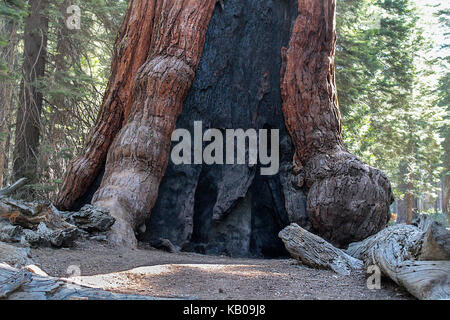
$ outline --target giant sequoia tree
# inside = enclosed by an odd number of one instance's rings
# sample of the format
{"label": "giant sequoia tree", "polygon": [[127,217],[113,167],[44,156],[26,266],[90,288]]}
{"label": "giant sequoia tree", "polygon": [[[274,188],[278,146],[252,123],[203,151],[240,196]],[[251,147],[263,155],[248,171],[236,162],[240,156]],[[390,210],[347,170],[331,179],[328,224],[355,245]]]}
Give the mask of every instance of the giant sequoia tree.
{"label": "giant sequoia tree", "polygon": [[[385,227],[389,219],[389,206],[393,199],[388,178],[378,170],[368,166],[346,151],[341,138],[341,123],[334,77],[335,23],[335,0],[292,0],[288,1],[228,0],[216,5],[216,0],[132,0],[116,43],[111,76],[98,119],[83,154],[72,162],[67,171],[56,204],[62,209],[72,209],[89,202],[106,209],[117,219],[110,237],[117,243],[135,245],[135,233],[149,216],[146,237],[151,239],[165,237],[180,246],[187,246],[202,252],[255,253],[265,254],[280,247],[268,245],[288,222],[296,222],[311,229],[336,245],[343,246],[352,241],[363,239]],[[281,171],[276,177],[261,177],[254,168],[247,166],[175,166],[169,160],[172,133],[176,126],[191,127],[193,120],[203,120],[207,126],[221,129],[232,128],[278,128],[281,133]],[[242,252],[242,247],[248,247],[250,252]]]}

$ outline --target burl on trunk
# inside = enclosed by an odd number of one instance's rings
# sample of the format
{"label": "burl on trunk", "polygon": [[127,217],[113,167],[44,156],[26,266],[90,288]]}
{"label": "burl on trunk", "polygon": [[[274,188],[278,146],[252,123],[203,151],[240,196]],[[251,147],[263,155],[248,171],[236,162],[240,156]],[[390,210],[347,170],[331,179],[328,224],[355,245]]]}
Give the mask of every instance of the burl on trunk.
{"label": "burl on trunk", "polygon": [[299,0],[298,17],[293,28],[289,48],[282,51],[283,61],[281,84],[285,121],[295,147],[294,161],[299,171],[299,184],[308,189],[307,202],[308,216],[318,234],[335,245],[344,246],[351,242],[361,240],[379,231],[385,227],[390,217],[389,207],[393,200],[390,184],[384,173],[363,163],[355,156],[349,153],[344,146],[341,133],[341,122],[336,89],[334,64],[336,35],[335,0]]}

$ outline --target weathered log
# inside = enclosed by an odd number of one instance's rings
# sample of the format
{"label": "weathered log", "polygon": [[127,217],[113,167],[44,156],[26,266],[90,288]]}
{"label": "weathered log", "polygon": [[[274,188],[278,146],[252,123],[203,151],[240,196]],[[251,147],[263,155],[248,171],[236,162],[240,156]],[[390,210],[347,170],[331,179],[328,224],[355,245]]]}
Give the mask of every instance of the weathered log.
{"label": "weathered log", "polygon": [[129,294],[120,294],[74,284],[66,280],[52,277],[38,275],[30,272],[25,269],[20,270],[13,268],[6,264],[0,263],[0,299],[5,298],[11,300],[159,300],[155,297]]}
{"label": "weathered log", "polygon": [[79,228],[88,232],[104,232],[109,230],[116,220],[105,211],[91,205],[84,205],[79,211],[75,212],[64,213],[66,217],[66,220],[75,225]]}
{"label": "weathered log", "polygon": [[4,198],[0,200],[0,214],[4,217],[11,213],[16,212],[22,213],[31,217],[36,216],[48,207],[48,204],[36,202],[26,202],[19,200],[15,200],[11,198]]}
{"label": "weathered log", "polygon": [[91,205],[87,205],[81,208],[79,212],[59,212],[52,204],[40,203],[29,203],[17,200],[7,199],[0,199],[0,241],[11,242],[20,242],[27,243],[33,246],[51,246],[56,247],[71,246],[75,240],[83,233],[101,233],[109,230],[116,220],[107,213],[107,212]]}
{"label": "weathered log", "polygon": [[389,207],[393,200],[390,184],[384,173],[363,163],[356,156],[349,154],[344,146],[341,131],[341,124],[335,80],[335,69],[334,65],[336,34],[335,14],[336,0],[298,0],[298,16],[292,31],[289,47],[282,50],[283,64],[281,72],[281,84],[285,122],[295,147],[294,163],[304,177],[302,184],[308,191],[307,202],[308,216],[316,232],[331,243],[342,247],[351,242],[362,240],[386,227],[390,217]]}
{"label": "weathered log", "polygon": [[0,262],[19,267],[22,267],[33,263],[30,257],[31,257],[30,250],[27,248],[18,247],[1,242],[0,243]]}
{"label": "weathered log", "polygon": [[[404,287],[412,294],[419,299],[450,299],[450,261],[434,260],[442,258],[441,252],[436,250],[432,247],[424,244],[426,241],[426,236],[429,232],[433,223],[425,223],[420,226],[429,228],[426,231],[416,226],[400,224],[387,228],[375,235],[360,242],[350,244],[346,252],[356,258],[363,260],[366,266],[373,265],[377,265],[383,273],[389,277],[398,284]],[[433,261],[416,261],[421,257],[426,257]]]}
{"label": "weathered log", "polygon": [[450,261],[415,261],[407,260],[398,265],[389,275],[395,282],[405,287],[411,294],[419,299],[426,300],[450,300]]}
{"label": "weathered log", "polygon": [[39,238],[34,244],[29,238],[25,237],[31,245],[35,245],[59,247],[68,247],[72,246],[74,241],[78,238],[79,234],[79,230],[74,226],[69,227],[60,229],[50,229],[45,222],[41,222],[38,226],[36,234]]}
{"label": "weathered log", "polygon": [[22,285],[30,281],[31,279],[31,273],[25,270],[21,270],[11,275],[7,278],[0,282],[0,299],[2,299],[6,298],[10,295],[15,291],[19,289]]}
{"label": "weathered log", "polygon": [[[39,203],[28,203],[20,201],[16,201],[11,199],[3,199],[0,201],[10,207],[11,212],[2,212],[1,216],[3,220],[0,226],[6,233],[1,236],[3,241],[12,242],[19,241],[26,242],[33,246],[53,246],[57,247],[66,246],[70,246],[79,234],[77,227],[69,223],[60,215],[54,212],[49,204]],[[11,225],[9,228],[3,219],[7,218]],[[9,234],[11,237],[8,239],[5,237]]]}
{"label": "weathered log", "polygon": [[22,227],[13,225],[8,221],[4,221],[0,220],[0,241],[5,242],[19,242],[21,238],[23,229]]}
{"label": "weathered log", "polygon": [[436,222],[432,222],[424,229],[425,233],[423,243],[419,260],[450,260],[450,233],[445,227],[441,225]]}
{"label": "weathered log", "polygon": [[136,246],[137,242],[134,231],[142,224],[157,200],[158,189],[168,163],[171,143],[171,135],[174,129],[184,101],[192,84],[201,55],[205,39],[206,32],[216,1],[212,0],[201,1],[195,0],[169,0],[165,1],[149,1],[156,3],[151,42],[148,59],[140,69],[135,79],[131,110],[127,121],[115,138],[109,149],[105,167],[105,173],[100,187],[93,196],[92,204],[107,209],[116,220],[111,230],[110,240],[118,244],[129,246]]}
{"label": "weathered log", "polygon": [[20,179],[10,186],[4,188],[0,190],[0,198],[10,195],[24,186],[25,186],[28,181],[28,179],[26,178],[22,178]]}
{"label": "weathered log", "polygon": [[330,269],[340,274],[349,275],[353,269],[361,269],[363,265],[362,261],[354,258],[337,248],[318,236],[311,233],[294,223],[282,230],[279,234],[291,256],[305,264],[313,268]]}
{"label": "weathered log", "polygon": [[423,235],[423,231],[414,226],[410,225],[398,224],[385,229],[378,233],[360,242],[351,243],[346,251],[350,255],[358,259],[365,261],[369,259],[372,254],[380,248],[384,249],[385,248],[392,252],[399,253],[398,258],[402,260],[412,260],[418,258]]}

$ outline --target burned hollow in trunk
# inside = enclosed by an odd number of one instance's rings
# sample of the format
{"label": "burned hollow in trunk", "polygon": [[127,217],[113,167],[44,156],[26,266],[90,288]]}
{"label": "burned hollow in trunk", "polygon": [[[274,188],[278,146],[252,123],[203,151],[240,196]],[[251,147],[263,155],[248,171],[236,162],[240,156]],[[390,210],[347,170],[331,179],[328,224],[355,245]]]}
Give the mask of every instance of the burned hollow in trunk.
{"label": "burned hollow in trunk", "polygon": [[[367,237],[383,228],[389,217],[389,206],[392,196],[388,179],[374,168],[370,168],[348,153],[342,143],[340,119],[334,80],[335,2],[331,0],[308,2],[294,0],[286,1],[227,0],[224,7],[217,4],[209,22],[213,2],[208,1],[205,7],[194,1],[187,2],[147,0],[147,4],[156,6],[148,59],[133,77],[131,112],[123,111],[123,124],[108,131],[118,132],[111,145],[102,144],[103,149],[94,146],[95,159],[104,159],[107,147],[108,155],[102,169],[100,163],[90,161],[88,151],[73,163],[90,168],[93,162],[99,175],[89,175],[89,182],[80,187],[76,172],[69,170],[58,199],[59,208],[79,207],[88,202],[104,207],[121,222],[114,230],[117,243],[135,244],[134,232],[141,231],[139,239],[153,243],[166,239],[183,250],[212,254],[276,257],[288,254],[276,234],[288,224],[294,222],[323,236],[339,246]],[[195,137],[193,126],[196,121],[202,121],[203,129],[214,128],[223,132],[229,129],[279,129],[280,169],[276,175],[266,176],[260,174],[261,165],[217,165],[193,164],[175,165],[170,158],[170,136],[175,128],[186,129]],[[359,191],[366,187],[368,192],[352,193],[355,188],[345,189],[354,180]],[[323,157],[326,161],[324,175],[317,165]],[[339,194],[339,188],[333,188],[333,183],[342,183],[345,193]],[[170,66],[189,65],[187,73]],[[106,128],[116,125],[104,122]],[[146,231],[141,227],[145,217]],[[309,105],[308,100],[320,103]],[[308,53],[309,41],[313,49]],[[161,35],[171,37],[167,41]],[[180,85],[172,88],[172,82]],[[129,10],[136,10],[131,4]]]}

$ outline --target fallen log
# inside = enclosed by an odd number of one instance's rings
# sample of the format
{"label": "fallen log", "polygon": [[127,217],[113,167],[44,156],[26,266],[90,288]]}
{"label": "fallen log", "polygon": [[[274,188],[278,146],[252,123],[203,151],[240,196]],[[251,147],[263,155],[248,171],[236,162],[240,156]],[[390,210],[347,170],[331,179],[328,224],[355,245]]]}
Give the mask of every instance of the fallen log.
{"label": "fallen log", "polygon": [[0,241],[3,242],[7,242],[11,243],[20,242],[23,231],[23,228],[19,226],[15,226],[10,224],[9,221],[0,221]]}
{"label": "fallen log", "polygon": [[[83,207],[77,212],[62,212],[56,209],[51,203],[39,202],[28,202],[6,198],[0,198],[0,241],[8,242],[12,243],[17,242],[27,243],[32,246],[42,246],[65,247],[72,246],[73,242],[81,235],[92,235],[96,238],[103,238],[102,233],[108,231],[115,222],[115,219],[106,211],[91,205],[87,205]],[[10,190],[19,188],[20,181],[7,189]]]}
{"label": "fallen log", "polygon": [[415,297],[422,300],[450,300],[450,261],[415,261],[407,260],[398,265],[391,277],[395,282],[403,286]]}
{"label": "fallen log", "polygon": [[52,246],[56,247],[67,246],[71,246],[73,242],[79,235],[78,227],[68,222],[60,213],[55,213],[50,204],[40,203],[29,203],[17,200],[7,199],[1,199],[0,201],[3,205],[1,215],[0,228],[3,232],[0,236],[0,241],[28,243],[33,246]]}
{"label": "fallen log", "polygon": [[0,190],[0,198],[5,197],[10,195],[16,191],[24,186],[25,186],[28,181],[27,178],[22,178],[10,186],[4,188]]}
{"label": "fallen log", "polygon": [[311,233],[294,223],[284,229],[279,234],[279,236],[283,241],[288,251],[292,257],[313,268],[330,269],[340,274],[349,275],[353,269],[361,269],[363,265],[362,261],[354,258],[337,248],[318,236]]}
{"label": "fallen log", "polygon": [[[78,212],[74,212],[64,213],[66,220],[75,225],[79,228],[88,232],[103,232],[108,231],[115,222],[115,218],[109,215],[107,211],[101,209],[91,205],[84,205]],[[58,210],[55,207],[54,210]]]}
{"label": "fallen log", "polygon": [[152,296],[147,296],[132,294],[120,294],[93,288],[77,285],[62,279],[34,274],[25,269],[20,270],[12,267],[6,264],[0,263],[0,299],[19,300],[156,300],[160,299]]}
{"label": "fallen log", "polygon": [[444,227],[433,221],[425,230],[424,240],[419,260],[450,260],[450,232]]}
{"label": "fallen log", "polygon": [[6,263],[13,266],[18,267],[22,267],[28,265],[33,264],[31,257],[30,251],[28,248],[24,248],[18,247],[4,243],[0,242],[0,263]]}
{"label": "fallen log", "polygon": [[[360,242],[350,244],[346,252],[356,258],[363,260],[366,266],[376,265],[380,268],[381,272],[406,289],[418,299],[450,299],[450,261],[441,260],[449,250],[432,239],[436,238],[432,234],[434,229],[446,234],[440,234],[440,239],[448,238],[450,231],[438,227],[431,221],[421,221],[418,226],[401,224],[390,227]],[[416,261],[425,258],[429,261]],[[430,241],[434,241],[431,245]]]}
{"label": "fallen log", "polygon": [[19,289],[22,285],[31,280],[31,273],[25,270],[20,270],[4,280],[0,285],[0,299],[2,299],[6,298],[10,295],[15,291]]}
{"label": "fallen log", "polygon": [[16,200],[9,198],[2,198],[0,201],[1,205],[0,206],[0,212],[3,218],[4,217],[13,212],[18,212],[30,216],[36,216],[48,207],[48,204],[44,203],[36,202],[25,202],[20,200]]}

